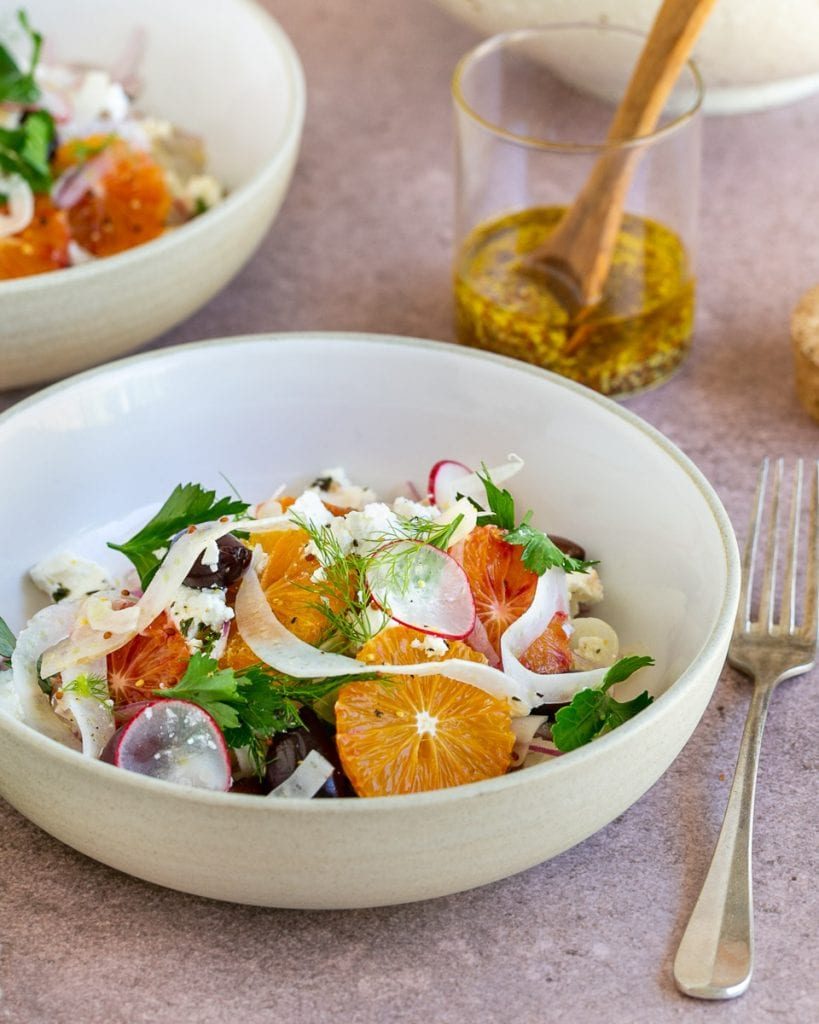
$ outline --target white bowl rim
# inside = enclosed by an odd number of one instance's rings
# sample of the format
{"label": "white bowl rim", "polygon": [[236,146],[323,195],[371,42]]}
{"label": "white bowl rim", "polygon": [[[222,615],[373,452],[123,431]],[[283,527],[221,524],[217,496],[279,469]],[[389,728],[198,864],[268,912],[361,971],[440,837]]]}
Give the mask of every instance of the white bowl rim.
{"label": "white bowl rim", "polygon": [[272,802],[278,814],[370,814],[412,806],[415,810],[459,798],[469,800],[515,787],[549,772],[558,786],[565,773],[595,755],[593,751],[622,745],[628,737],[649,729],[659,712],[671,714],[695,685],[700,666],[722,654],[726,636],[731,632],[739,596],[740,568],[739,553],[732,525],[714,489],[693,462],[656,428],[622,406],[580,384],[530,364],[504,356],[434,340],[357,331],[295,331],[246,334],[182,344],[123,358],[79,373],[40,390],[0,414],[0,431],[16,416],[59,393],[96,378],[148,362],[170,361],[208,348],[228,348],[249,343],[283,343],[312,340],[342,344],[349,342],[394,346],[459,355],[464,358],[494,363],[547,381],[605,409],[644,434],[683,470],[705,501],[719,529],[725,558],[726,588],[714,626],[694,659],[677,679],[640,714],[599,739],[548,762],[486,780],[423,793],[341,800],[292,799],[271,801],[257,795],[200,790],[135,774],[83,755],[60,744],[0,710],[0,730],[6,728],[71,770],[109,773],[112,783],[144,790],[146,795],[165,795],[215,807],[269,814]]}
{"label": "white bowl rim", "polygon": [[197,233],[207,232],[216,222],[230,217],[235,208],[243,204],[249,196],[266,189],[271,178],[275,179],[281,167],[297,146],[305,118],[306,104],[306,85],[303,67],[294,45],[277,20],[254,0],[231,0],[235,4],[240,5],[259,22],[259,31],[266,33],[279,50],[292,91],[293,101],[287,111],[286,121],[276,152],[252,177],[228,193],[218,204],[199,216],[145,243],[106,257],[51,272],[0,281],[0,299],[15,293],[21,294],[44,287],[71,286],[112,269],[122,268],[164,250],[171,252],[179,245],[195,240]]}

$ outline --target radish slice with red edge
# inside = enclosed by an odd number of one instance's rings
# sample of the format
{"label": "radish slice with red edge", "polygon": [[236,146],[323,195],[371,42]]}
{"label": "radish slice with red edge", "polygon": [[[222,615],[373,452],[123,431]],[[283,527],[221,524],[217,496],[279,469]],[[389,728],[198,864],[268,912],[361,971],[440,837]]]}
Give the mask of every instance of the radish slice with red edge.
{"label": "radish slice with red edge", "polygon": [[[475,500],[483,507],[486,505],[485,487],[477,472],[454,460],[445,460],[434,464],[430,474],[430,492],[440,510],[445,510],[457,500],[458,495]],[[518,455],[510,454],[507,461],[499,466],[491,467],[486,471],[495,484],[500,485],[514,476],[525,466],[523,461]],[[481,476],[487,475],[481,469]]]}
{"label": "radish slice with red edge", "polygon": [[232,783],[229,755],[222,733],[211,716],[196,704],[182,700],[160,699],[150,703],[115,734],[102,752],[101,759],[132,772],[190,787],[218,791],[227,791]]}
{"label": "radish slice with red edge", "polygon": [[470,468],[462,463],[452,460],[440,460],[434,464],[430,472],[428,482],[428,497],[443,511],[456,500],[456,489],[453,485],[454,481],[465,478],[473,472]]}
{"label": "radish slice with red edge", "polygon": [[476,614],[474,601],[466,574],[457,561],[444,551],[431,545],[397,540],[378,549],[366,576],[367,584],[377,605],[399,623],[426,633],[449,639],[462,639],[470,634],[474,626]]}

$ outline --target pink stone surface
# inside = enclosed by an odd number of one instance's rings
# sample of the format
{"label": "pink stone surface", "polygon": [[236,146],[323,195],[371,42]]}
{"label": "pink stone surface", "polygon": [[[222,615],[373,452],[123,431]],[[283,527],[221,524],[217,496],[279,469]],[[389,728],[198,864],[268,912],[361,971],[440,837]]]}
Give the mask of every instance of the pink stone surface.
{"label": "pink stone surface", "polygon": [[[641,801],[599,834],[553,861],[486,888],[424,904],[355,912],[303,913],[227,905],[173,893],[122,875],[67,849],[0,803],[0,1020],[62,1024],[261,1022],[536,1022],[540,1024],[663,1024],[674,1021],[808,1024],[819,1019],[817,856],[817,673],[786,684],[774,696],[764,744],[756,812],[755,871],[757,964],[752,987],[742,999],[722,1005],[696,1003],[676,993],[671,976],[672,958],[708,863],[725,804],[749,693],[746,681],[727,668],[702,723],[672,768]],[[207,307],[154,345],[265,330],[350,329],[451,339],[450,263],[452,196],[452,137],[448,85],[453,65],[476,37],[426,3],[403,0],[267,0],[303,56],[310,104],[302,155],[282,213],[258,254],[233,283]],[[628,404],[693,457],[721,495],[742,539],[758,461],[764,454],[817,457],[819,429],[795,403],[788,339],[788,314],[803,290],[819,281],[819,177],[815,168],[819,98],[789,108],[706,123],[698,327],[694,353],[671,383]],[[24,395],[0,396],[2,408]]]}

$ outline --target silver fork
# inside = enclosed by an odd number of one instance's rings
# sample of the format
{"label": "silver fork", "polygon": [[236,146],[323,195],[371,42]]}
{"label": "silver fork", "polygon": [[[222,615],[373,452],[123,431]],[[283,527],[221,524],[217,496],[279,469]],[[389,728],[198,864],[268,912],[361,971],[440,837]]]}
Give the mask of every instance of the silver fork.
{"label": "silver fork", "polygon": [[782,459],[775,464],[757,620],[751,621],[753,584],[768,487],[769,466],[766,458],[760,468],[750,534],[743,554],[741,594],[729,653],[729,662],[755,682],[739,752],[737,765],[720,834],[706,879],[680,944],[673,967],[676,983],[684,994],[704,999],[728,999],[741,995],[750,983],[753,967],[753,917],[751,855],[754,796],[763,729],[772,692],[781,680],[807,672],[813,667],[817,645],[817,561],[819,557],[819,463],[811,475],[803,608],[800,624],[795,621],[801,495],[804,475],[802,461],[797,463],[792,490],[779,617],[775,620],[779,554],[777,537],[783,474]]}

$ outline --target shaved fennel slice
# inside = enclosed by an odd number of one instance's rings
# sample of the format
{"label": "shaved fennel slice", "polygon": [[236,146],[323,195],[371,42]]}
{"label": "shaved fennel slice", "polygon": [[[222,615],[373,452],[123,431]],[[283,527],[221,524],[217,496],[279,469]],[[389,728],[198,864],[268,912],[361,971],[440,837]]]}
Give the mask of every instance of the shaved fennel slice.
{"label": "shaved fennel slice", "polygon": [[296,637],[279,622],[266,600],[258,577],[251,571],[244,576],[235,601],[236,623],[243,640],[260,660],[278,671],[296,678],[324,678],[328,676],[376,672],[391,675],[440,675],[471,685],[501,699],[508,699],[513,715],[526,715],[530,709],[525,687],[505,674],[484,664],[460,659],[450,659],[407,665],[371,665],[346,656],[319,650]]}
{"label": "shaved fennel slice", "polygon": [[[157,618],[170,604],[196,560],[214,541],[235,530],[253,530],[257,532],[273,529],[290,529],[292,525],[286,516],[277,516],[257,521],[250,519],[220,522],[194,528],[181,534],[174,542],[141,598],[134,605],[118,610],[113,610],[107,615],[108,628],[103,630],[92,627],[82,605],[68,637],[48,650],[43,657],[42,668],[44,675],[50,676],[76,665],[85,665],[90,661],[119,649]],[[113,628],[113,620],[118,618],[124,628],[118,631]],[[134,608],[139,610],[135,621]]]}
{"label": "shaved fennel slice", "polygon": [[[454,501],[458,494],[476,501],[483,505],[486,500],[486,493],[484,485],[477,472],[473,472],[453,481],[449,484],[450,500]],[[489,476],[494,483],[498,485],[510,479],[523,469],[525,463],[518,455],[510,454],[507,461],[499,466],[491,467],[487,470]],[[481,471],[481,476],[486,476],[485,472]]]}
{"label": "shaved fennel slice", "polygon": [[19,635],[11,660],[14,687],[24,721],[37,731],[65,745],[78,749],[80,744],[68,723],[55,714],[47,694],[40,688],[37,662],[43,652],[69,633],[76,619],[76,602],[62,602],[47,607],[36,613]]}
{"label": "shaved fennel slice", "polygon": [[514,719],[511,724],[515,738],[515,742],[511,757],[511,768],[519,768],[525,760],[531,744],[535,738],[535,734],[542,724],[547,721],[546,716],[534,715]]}
{"label": "shaved fennel slice", "polygon": [[334,772],[334,766],[316,750],[311,750],[298,765],[291,775],[269,793],[267,798],[312,798],[318,793]]}
{"label": "shaved fennel slice", "polygon": [[570,701],[579,690],[598,685],[607,669],[597,669],[584,672],[541,674],[531,671],[522,665],[519,658],[536,639],[544,632],[557,611],[568,614],[569,603],[565,571],[554,566],[539,578],[532,603],[525,613],[505,631],[501,638],[501,655],[503,671],[516,680],[523,689],[526,700],[532,707],[547,703],[562,703]]}
{"label": "shaved fennel slice", "polygon": [[465,539],[477,525],[477,508],[466,498],[460,498],[451,505],[434,520],[435,524],[446,525],[453,521],[456,517],[461,516],[461,520],[446,545],[447,551]]}
{"label": "shaved fennel slice", "polygon": [[112,706],[100,697],[78,693],[68,689],[62,689],[83,674],[105,681],[107,674],[106,657],[102,657],[82,667],[78,666],[63,671],[61,688],[54,702],[54,710],[57,715],[73,723],[81,739],[83,756],[98,759],[106,745],[116,731]]}

